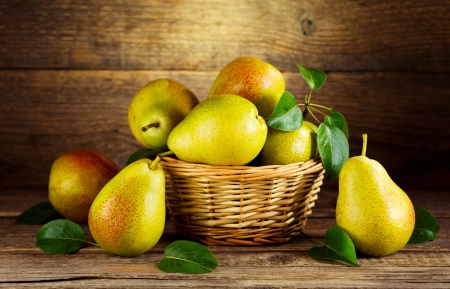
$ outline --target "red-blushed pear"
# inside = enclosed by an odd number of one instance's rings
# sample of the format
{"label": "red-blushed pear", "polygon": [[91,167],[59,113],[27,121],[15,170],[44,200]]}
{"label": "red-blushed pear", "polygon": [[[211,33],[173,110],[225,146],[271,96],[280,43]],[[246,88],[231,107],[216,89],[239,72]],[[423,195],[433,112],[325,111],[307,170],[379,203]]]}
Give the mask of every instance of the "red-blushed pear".
{"label": "red-blushed pear", "polygon": [[362,155],[348,159],[342,168],[339,175],[339,192],[336,210],[336,224],[347,232],[358,251],[371,256],[382,257],[398,251],[406,245],[413,232],[415,224],[415,213],[413,205],[406,193],[394,183],[382,165],[378,162],[366,157],[367,135],[363,134],[363,150]]}
{"label": "red-blushed pear", "polygon": [[163,148],[167,143],[167,138],[171,131],[199,102],[194,93],[181,83],[171,79],[163,78],[154,80],[145,85],[133,98],[130,104],[128,112],[128,119],[130,128],[136,140],[144,146],[151,149]]}
{"label": "red-blushed pear", "polygon": [[49,199],[54,208],[64,217],[74,222],[82,224],[87,223],[89,210],[92,203],[97,195],[106,183],[112,179],[120,170],[117,164],[101,152],[91,149],[80,149],[65,153],[56,159],[51,167],[49,183]]}
{"label": "red-blushed pear", "polygon": [[103,250],[111,254],[130,257],[140,255],[151,249],[159,240],[164,230],[165,218],[165,176],[158,157],[153,161],[146,159],[141,159],[130,164],[123,169],[103,188],[94,201],[89,211],[89,229],[94,239]]}
{"label": "red-blushed pear", "polygon": [[261,117],[268,118],[272,114],[280,98],[285,90],[285,79],[279,70],[270,64],[256,57],[246,56],[235,59],[223,68],[213,83],[207,97],[209,97],[220,94],[231,94],[238,95],[247,99],[255,104]]}

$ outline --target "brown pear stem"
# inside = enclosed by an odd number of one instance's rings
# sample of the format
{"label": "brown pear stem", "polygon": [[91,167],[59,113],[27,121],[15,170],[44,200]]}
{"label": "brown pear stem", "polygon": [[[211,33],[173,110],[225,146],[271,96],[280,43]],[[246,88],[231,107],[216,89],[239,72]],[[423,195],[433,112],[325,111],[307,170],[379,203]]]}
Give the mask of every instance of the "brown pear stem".
{"label": "brown pear stem", "polygon": [[366,154],[367,144],[367,134],[363,134],[362,136],[363,140],[362,155],[363,156],[367,155]]}
{"label": "brown pear stem", "polygon": [[309,110],[308,109],[309,102],[308,99],[308,95],[305,95],[305,99],[304,104],[305,108],[302,113],[303,119],[305,119],[307,115]]}
{"label": "brown pear stem", "polygon": [[157,163],[160,161],[160,157],[158,156],[156,156],[155,161],[154,159],[150,166],[151,171],[152,170],[155,170],[156,168]]}
{"label": "brown pear stem", "polygon": [[157,128],[158,127],[160,126],[160,123],[158,122],[154,123],[152,123],[146,126],[142,127],[142,131],[145,132],[149,129],[153,127]]}
{"label": "brown pear stem", "polygon": [[303,115],[303,119],[305,119],[308,114],[308,105],[305,105],[305,108],[302,113]]}

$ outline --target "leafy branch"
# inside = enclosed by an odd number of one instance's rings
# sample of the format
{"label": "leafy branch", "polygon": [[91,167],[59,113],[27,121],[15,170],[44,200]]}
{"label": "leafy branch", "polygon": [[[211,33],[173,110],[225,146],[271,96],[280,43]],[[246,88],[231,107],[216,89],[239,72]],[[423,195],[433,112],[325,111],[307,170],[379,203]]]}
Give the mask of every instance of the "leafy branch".
{"label": "leafy branch", "polygon": [[[291,93],[285,92],[280,99],[273,113],[268,120],[268,125],[272,128],[284,131],[293,131],[298,130],[302,126],[303,120],[308,114],[319,124],[317,139],[319,151],[326,174],[325,181],[332,180],[337,178],[342,167],[349,156],[349,151],[348,138],[349,136],[347,123],[343,115],[332,107],[328,107],[324,105],[311,102],[312,92],[322,87],[327,79],[326,75],[323,71],[313,68],[307,69],[298,64],[299,71],[310,88],[309,94],[305,95],[304,103],[297,104],[297,100]],[[323,121],[320,121],[316,114],[323,117]],[[305,107],[302,113],[299,106]]]}

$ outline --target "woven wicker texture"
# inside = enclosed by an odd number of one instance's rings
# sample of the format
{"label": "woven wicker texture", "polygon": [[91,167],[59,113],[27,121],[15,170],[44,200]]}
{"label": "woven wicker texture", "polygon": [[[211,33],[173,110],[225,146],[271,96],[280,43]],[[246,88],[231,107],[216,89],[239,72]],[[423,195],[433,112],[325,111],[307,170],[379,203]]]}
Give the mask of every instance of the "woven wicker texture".
{"label": "woven wicker texture", "polygon": [[256,167],[244,166],[214,166],[189,163],[169,157],[162,157],[161,162],[166,174],[166,203],[177,232],[193,240],[209,245],[261,245],[285,243],[295,236],[300,234],[300,230],[304,227],[317,198],[324,176],[323,166],[319,159],[315,159],[302,163]]}

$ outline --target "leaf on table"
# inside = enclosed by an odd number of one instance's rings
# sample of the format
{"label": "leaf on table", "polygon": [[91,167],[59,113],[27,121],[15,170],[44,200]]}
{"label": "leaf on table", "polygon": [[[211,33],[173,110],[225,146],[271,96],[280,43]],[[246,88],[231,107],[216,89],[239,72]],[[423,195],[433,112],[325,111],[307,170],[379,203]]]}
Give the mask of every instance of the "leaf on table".
{"label": "leaf on table", "polygon": [[322,247],[317,247],[311,248],[308,252],[309,256],[315,259],[330,260],[343,262],[347,264],[352,266],[359,267],[356,257],[356,253],[354,245],[347,233],[343,229],[338,226],[334,226],[328,230],[325,235],[326,244]]}
{"label": "leaf on table", "polygon": [[16,224],[32,224],[30,225],[46,223],[52,220],[59,219],[64,219],[54,208],[50,202],[42,202],[24,211],[16,220]]}
{"label": "leaf on table", "polygon": [[337,111],[332,108],[331,112],[327,115],[325,117],[324,122],[326,122],[330,124],[332,124],[342,130],[347,140],[349,139],[348,126],[346,121],[344,117],[341,113]]}
{"label": "leaf on table", "polygon": [[127,161],[125,166],[127,166],[132,163],[140,159],[146,158],[150,158],[154,157],[159,154],[169,151],[169,148],[166,146],[161,148],[155,149],[142,149],[137,151],[130,155]]}
{"label": "leaf on table", "polygon": [[325,122],[320,124],[318,131],[318,143],[319,151],[325,171],[326,175],[325,181],[333,180],[338,178],[340,171],[342,167],[349,157],[349,145],[347,140],[343,132],[337,127],[331,124]]}
{"label": "leaf on table", "polygon": [[75,252],[83,246],[85,242],[85,236],[83,231],[80,226],[69,220],[61,219],[63,220],[58,220],[52,221],[44,225],[39,231],[36,238],[36,246],[42,250],[48,253],[53,254],[66,254]]}
{"label": "leaf on table", "polygon": [[268,121],[268,125],[272,128],[277,129],[283,131],[294,131],[299,129],[302,125],[303,120],[303,116],[301,111],[298,106],[297,102],[294,96],[290,93],[286,91],[281,97]]}
{"label": "leaf on table", "polygon": [[414,205],[415,213],[415,226],[412,235],[409,240],[407,244],[418,244],[426,242],[435,240],[437,234],[440,229],[439,223],[436,219],[430,212],[423,208]]}
{"label": "leaf on table", "polygon": [[218,267],[218,262],[214,255],[205,247],[195,242],[182,240],[178,240],[167,246],[164,252],[164,258],[159,262],[158,267],[161,270],[168,273],[180,273],[197,274],[210,273]]}
{"label": "leaf on table", "polygon": [[302,66],[298,63],[298,67],[301,74],[309,86],[312,90],[316,90],[323,86],[326,80],[326,75],[323,71],[313,68],[307,69]]}

